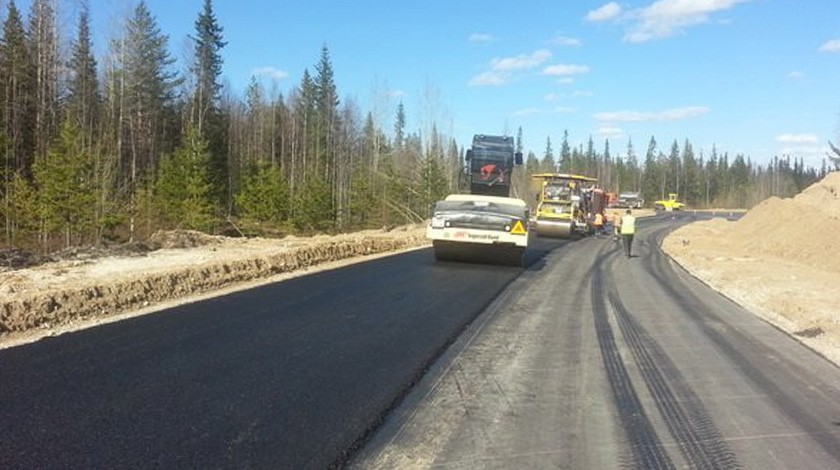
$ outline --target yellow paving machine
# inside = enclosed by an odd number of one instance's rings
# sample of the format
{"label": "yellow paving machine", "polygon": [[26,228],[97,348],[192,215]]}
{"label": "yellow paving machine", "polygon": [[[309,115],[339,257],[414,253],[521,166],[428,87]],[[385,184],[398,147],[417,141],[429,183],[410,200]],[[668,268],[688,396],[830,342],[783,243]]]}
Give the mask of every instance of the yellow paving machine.
{"label": "yellow paving machine", "polygon": [[592,217],[599,212],[603,213],[607,200],[604,190],[597,187],[598,179],[581,175],[557,173],[539,173],[532,175],[532,188],[537,190],[536,196],[537,204],[534,221],[534,229],[539,236],[565,238],[593,234]]}

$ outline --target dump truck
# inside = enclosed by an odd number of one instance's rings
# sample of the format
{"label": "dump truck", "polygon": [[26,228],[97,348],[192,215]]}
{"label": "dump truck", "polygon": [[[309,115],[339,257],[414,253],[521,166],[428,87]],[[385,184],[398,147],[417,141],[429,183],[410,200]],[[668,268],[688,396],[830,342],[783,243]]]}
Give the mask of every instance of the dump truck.
{"label": "dump truck", "polygon": [[529,210],[525,201],[510,196],[514,166],[522,164],[522,153],[515,152],[514,139],[509,136],[496,136],[479,134],[474,136],[471,148],[467,150],[465,157],[466,163],[465,171],[468,181],[468,194],[453,194],[436,203],[426,233],[427,238],[432,241],[435,257],[438,261],[463,261],[496,263],[519,266],[524,266],[524,254],[528,244],[528,232]]}
{"label": "dump truck", "polygon": [[591,218],[596,213],[603,213],[607,204],[607,197],[603,189],[597,187],[598,179],[582,175],[555,173],[539,173],[532,175],[532,187],[536,186],[537,193],[536,197],[537,203],[534,222],[534,228],[538,236],[544,237],[567,238],[586,235],[593,233]]}
{"label": "dump truck", "polygon": [[654,202],[654,210],[675,211],[681,210],[685,207],[684,203],[679,201],[677,193],[669,193],[668,199],[658,200]]}

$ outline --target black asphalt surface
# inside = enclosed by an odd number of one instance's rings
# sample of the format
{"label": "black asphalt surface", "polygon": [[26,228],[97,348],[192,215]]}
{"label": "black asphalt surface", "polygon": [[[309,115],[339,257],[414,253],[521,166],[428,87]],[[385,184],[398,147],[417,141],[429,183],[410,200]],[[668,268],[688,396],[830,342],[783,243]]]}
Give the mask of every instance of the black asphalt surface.
{"label": "black asphalt surface", "polygon": [[460,263],[435,263],[430,248],[317,274],[0,351],[0,468],[322,468],[345,465],[369,468],[840,468],[840,369],[790,337],[695,280],[663,254],[658,244],[671,230],[695,217],[687,212],[639,220],[633,258],[627,259],[608,236],[573,242],[536,239],[529,250],[527,268]]}
{"label": "black asphalt surface", "polygon": [[[340,464],[437,357],[499,292],[522,272],[520,268],[460,263],[435,263],[431,249],[424,249],[266,286],[0,351],[0,469],[65,468],[322,468]],[[554,244],[541,243],[548,248],[532,250],[527,256],[532,264]]]}
{"label": "black asphalt surface", "polygon": [[349,463],[351,468],[549,468],[840,469],[840,369],[796,340],[698,282],[661,252],[660,242],[671,230],[693,218],[693,213],[665,213],[639,221],[632,258],[626,258],[619,246],[606,237],[587,239],[560,247],[544,257],[539,269],[528,269],[474,321],[473,326],[443,355]]}

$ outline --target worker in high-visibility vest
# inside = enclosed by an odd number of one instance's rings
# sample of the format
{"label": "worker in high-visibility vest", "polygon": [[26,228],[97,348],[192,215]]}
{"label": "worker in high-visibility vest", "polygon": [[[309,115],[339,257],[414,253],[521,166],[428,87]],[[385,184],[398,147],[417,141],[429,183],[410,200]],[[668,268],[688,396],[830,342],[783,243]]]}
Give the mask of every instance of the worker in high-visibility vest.
{"label": "worker in high-visibility vest", "polygon": [[599,212],[594,215],[594,223],[593,223],[596,236],[600,236],[604,231],[604,217],[603,213]]}
{"label": "worker in high-visibility vest", "polygon": [[635,232],[635,223],[636,219],[632,214],[630,209],[627,209],[625,214],[621,220],[621,234],[625,253],[628,258],[632,257],[632,244]]}

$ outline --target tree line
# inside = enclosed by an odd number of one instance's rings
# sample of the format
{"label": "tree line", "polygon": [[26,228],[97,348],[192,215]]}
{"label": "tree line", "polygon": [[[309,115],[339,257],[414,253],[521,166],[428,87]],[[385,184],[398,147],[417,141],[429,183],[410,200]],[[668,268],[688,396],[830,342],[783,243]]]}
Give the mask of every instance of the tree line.
{"label": "tree line", "polygon": [[771,196],[791,197],[834,170],[840,170],[840,150],[835,150],[837,157],[827,156],[820,168],[806,166],[803,158],[775,157],[765,164],[757,164],[742,154],[731,155],[727,152],[720,153],[714,146],[708,155],[698,154],[688,138],[681,144],[675,140],[664,150],[652,135],[643,156],[638,155],[630,139],[622,154],[612,154],[609,140],[604,141],[603,149],[597,149],[591,136],[585,145],[570,146],[568,132],[564,132],[559,152],[555,153],[550,137],[547,138],[545,151],[540,158],[531,152],[527,155],[525,173],[520,184],[524,186],[530,174],[537,172],[555,172],[581,174],[598,178],[599,184],[610,192],[639,192],[650,207],[655,200],[665,199],[669,193],[677,193],[682,201],[694,208],[749,208]]}
{"label": "tree line", "polygon": [[[88,8],[82,7],[72,39],[61,37],[54,0],[34,0],[26,18],[10,0],[2,27],[0,49],[0,212],[3,234],[0,245],[49,251],[72,245],[142,240],[157,230],[179,228],[246,235],[350,231],[426,220],[434,202],[464,186],[463,146],[438,128],[433,116],[420,132],[407,130],[405,105],[398,103],[388,126],[376,112],[363,112],[351,98],[341,99],[327,45],[322,46],[317,60],[285,94],[267,87],[254,76],[241,98],[222,84],[224,31],[215,14],[212,0],[205,0],[195,20],[188,63],[179,71],[154,14],[142,0],[129,12],[100,58],[95,57]],[[649,202],[668,192],[679,192],[692,206],[750,206],[768,195],[790,196],[828,171],[806,168],[801,160],[776,159],[768,166],[755,165],[741,155],[695,155],[688,140],[663,154],[652,137],[642,162],[629,142],[623,156],[611,155],[608,141],[597,151],[591,138],[586,146],[571,147],[566,132],[556,158],[549,139],[541,159],[529,152],[524,171],[517,172],[517,188],[527,188],[529,174],[538,171],[576,172],[598,177],[609,190],[641,190]],[[518,148],[522,150],[522,129],[518,130]]]}

